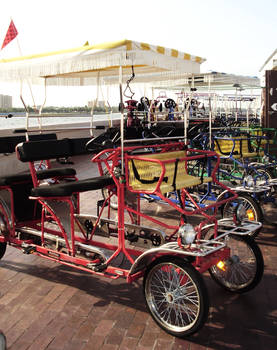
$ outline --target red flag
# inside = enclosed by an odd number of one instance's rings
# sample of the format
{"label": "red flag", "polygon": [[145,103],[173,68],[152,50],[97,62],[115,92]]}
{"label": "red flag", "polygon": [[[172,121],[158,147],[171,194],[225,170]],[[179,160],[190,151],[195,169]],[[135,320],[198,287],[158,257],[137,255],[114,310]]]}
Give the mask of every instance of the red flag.
{"label": "red flag", "polygon": [[1,50],[15,38],[18,34],[17,30],[13,22],[13,20],[11,20],[9,27],[4,40],[2,45]]}

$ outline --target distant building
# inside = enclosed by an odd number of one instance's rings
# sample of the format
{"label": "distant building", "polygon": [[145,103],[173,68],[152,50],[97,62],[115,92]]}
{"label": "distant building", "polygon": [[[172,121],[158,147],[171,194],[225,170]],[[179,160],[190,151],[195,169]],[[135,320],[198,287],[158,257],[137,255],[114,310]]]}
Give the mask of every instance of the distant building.
{"label": "distant building", "polygon": [[12,96],[4,95],[0,94],[0,108],[12,108]]}
{"label": "distant building", "polygon": [[[105,101],[98,100],[100,101],[97,102],[97,106],[96,107],[104,108],[105,106]],[[92,108],[94,105],[95,101],[88,101],[88,108]]]}

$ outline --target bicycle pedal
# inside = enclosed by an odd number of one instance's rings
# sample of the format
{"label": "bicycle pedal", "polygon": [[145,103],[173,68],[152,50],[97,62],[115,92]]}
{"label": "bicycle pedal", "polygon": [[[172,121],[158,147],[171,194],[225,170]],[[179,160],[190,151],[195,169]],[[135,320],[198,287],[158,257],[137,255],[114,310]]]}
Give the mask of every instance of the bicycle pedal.
{"label": "bicycle pedal", "polygon": [[90,263],[92,264],[88,264],[87,267],[89,267],[91,269],[96,272],[101,272],[107,269],[107,264],[105,263],[100,263],[96,264]]}
{"label": "bicycle pedal", "polygon": [[32,254],[36,251],[36,247],[31,246],[27,245],[29,246],[25,245],[27,246],[22,245],[22,251],[23,253],[29,255],[27,254]]}

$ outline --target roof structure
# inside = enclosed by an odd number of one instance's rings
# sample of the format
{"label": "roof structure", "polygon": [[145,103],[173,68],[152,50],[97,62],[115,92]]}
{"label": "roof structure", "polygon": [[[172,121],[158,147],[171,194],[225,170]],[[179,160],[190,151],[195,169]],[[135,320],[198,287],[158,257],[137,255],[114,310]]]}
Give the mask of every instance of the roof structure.
{"label": "roof structure", "polygon": [[197,90],[207,90],[209,88],[213,90],[232,90],[236,88],[251,89],[260,88],[260,79],[257,77],[244,76],[232,74],[223,73],[215,72],[208,72],[210,73],[187,74],[180,78],[171,76],[168,80],[159,81],[153,82],[152,86],[156,88],[168,88],[174,90],[179,90],[187,88],[197,88]]}
{"label": "roof structure", "polygon": [[262,72],[266,70],[277,70],[277,49],[275,49],[275,50],[268,58],[260,69],[259,71]]}
{"label": "roof structure", "polygon": [[123,76],[132,74],[132,67],[137,77],[145,77],[152,73],[157,79],[160,74],[166,74],[175,72],[175,74],[196,73],[200,73],[200,64],[204,62],[204,58],[186,53],[177,50],[135,41],[127,40],[111,42],[91,46],[87,44],[81,47],[64,50],[0,60],[0,80],[9,81],[15,81],[27,79],[35,83],[43,82],[46,78],[48,85],[93,85],[102,78],[110,79],[119,82],[115,79],[119,73],[119,67],[122,67]]}

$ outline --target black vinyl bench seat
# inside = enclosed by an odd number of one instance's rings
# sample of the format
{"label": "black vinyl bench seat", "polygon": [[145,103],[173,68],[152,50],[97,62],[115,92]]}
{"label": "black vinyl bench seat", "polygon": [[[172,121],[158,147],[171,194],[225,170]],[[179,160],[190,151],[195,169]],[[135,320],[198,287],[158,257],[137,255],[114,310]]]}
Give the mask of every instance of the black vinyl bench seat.
{"label": "black vinyl bench seat", "polygon": [[[4,137],[0,137],[0,153],[7,154],[14,153],[15,151],[15,147],[20,143],[26,141],[26,137],[24,136],[6,136]],[[57,140],[57,138],[56,134],[52,133],[50,134],[41,134],[29,135],[30,142],[31,141],[42,141],[53,140]]]}
{"label": "black vinyl bench seat", "polygon": [[110,185],[113,185],[114,183],[113,179],[109,176],[100,176],[97,177],[81,180],[74,181],[66,183],[50,185],[42,185],[31,190],[31,196],[36,197],[60,197],[71,196],[73,193],[82,192],[100,189]]}
{"label": "black vinyl bench seat", "polygon": [[[38,170],[37,172],[37,176],[38,180],[42,180],[57,177],[75,176],[76,174],[76,170],[72,168],[51,168],[49,169]],[[30,172],[24,172],[16,174],[8,175],[7,175],[0,177],[0,186],[10,186],[17,183],[22,182],[31,182],[32,178]]]}
{"label": "black vinyl bench seat", "polygon": [[67,139],[55,140],[47,140],[24,142],[18,144],[16,148],[19,159],[23,162],[32,162],[42,160],[46,160],[62,158],[66,158],[83,154],[88,153],[85,148],[85,145],[90,138],[85,138],[71,139],[65,138]]}

